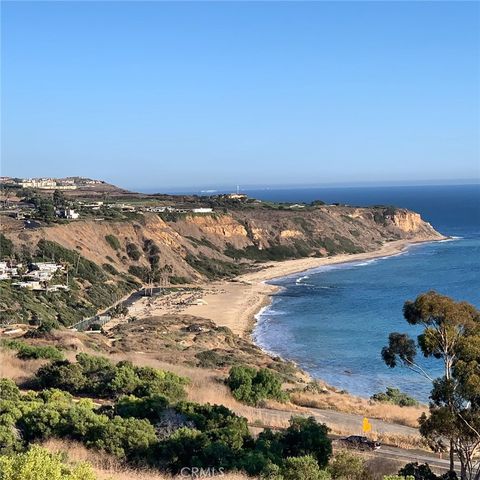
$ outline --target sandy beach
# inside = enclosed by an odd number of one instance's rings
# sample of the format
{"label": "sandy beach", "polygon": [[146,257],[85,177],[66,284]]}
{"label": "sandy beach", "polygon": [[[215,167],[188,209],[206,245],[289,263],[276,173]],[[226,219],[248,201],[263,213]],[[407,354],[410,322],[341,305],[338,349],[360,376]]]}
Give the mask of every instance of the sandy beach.
{"label": "sandy beach", "polygon": [[269,262],[265,264],[257,271],[242,275],[231,281],[221,281],[209,283],[203,286],[196,286],[195,291],[176,292],[158,297],[140,299],[130,309],[129,314],[141,317],[178,313],[193,315],[209,319],[219,325],[228,327],[235,333],[241,336],[248,336],[252,331],[255,321],[255,315],[264,307],[270,303],[270,297],[277,291],[278,287],[264,283],[269,280],[294,274],[328,265],[371,259],[401,254],[408,246],[418,242],[400,240],[387,243],[375,251],[357,254],[344,254],[321,258],[306,258],[296,259],[279,262]]}

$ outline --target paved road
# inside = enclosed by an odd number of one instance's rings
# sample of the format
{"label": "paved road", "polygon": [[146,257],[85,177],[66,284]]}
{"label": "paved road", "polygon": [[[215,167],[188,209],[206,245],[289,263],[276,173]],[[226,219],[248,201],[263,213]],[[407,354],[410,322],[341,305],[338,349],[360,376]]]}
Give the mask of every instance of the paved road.
{"label": "paved road", "polygon": [[[357,414],[353,414],[328,410],[310,408],[303,412],[283,411],[264,408],[257,409],[261,419],[273,425],[288,421],[292,415],[314,416],[319,422],[324,423],[335,431],[348,431],[352,434],[356,433],[360,434],[362,431],[363,416]],[[369,419],[374,433],[381,434],[392,434],[405,436],[420,437],[418,430],[414,428],[402,425],[391,423],[376,419]]]}
{"label": "paved road", "polygon": [[[259,416],[267,427],[270,419],[271,425],[277,425],[287,422],[292,415],[314,416],[319,422],[324,423],[335,431],[343,430],[348,431],[352,434],[361,434],[362,428],[363,416],[329,410],[315,409],[311,408],[306,412],[301,412],[283,411],[263,408],[258,410]],[[448,458],[439,458],[438,454],[431,453],[415,449],[404,449],[388,445],[381,445],[383,446],[371,454],[375,456],[391,460],[397,460],[406,464],[411,462],[428,463],[431,467],[436,469],[441,473],[448,471],[449,467],[449,463]],[[386,434],[399,435],[413,437],[420,437],[418,430],[414,428],[397,424],[390,423],[376,419],[369,419],[373,432],[379,434]],[[338,435],[331,435],[333,440],[340,438]]]}
{"label": "paved road", "polygon": [[[380,449],[375,451],[373,455],[383,458],[402,461],[406,464],[411,462],[428,463],[431,467],[439,470],[445,472],[449,470],[449,460],[444,458],[440,459],[437,455],[417,450],[409,450],[388,446],[382,446]],[[456,463],[456,470],[460,466]]]}

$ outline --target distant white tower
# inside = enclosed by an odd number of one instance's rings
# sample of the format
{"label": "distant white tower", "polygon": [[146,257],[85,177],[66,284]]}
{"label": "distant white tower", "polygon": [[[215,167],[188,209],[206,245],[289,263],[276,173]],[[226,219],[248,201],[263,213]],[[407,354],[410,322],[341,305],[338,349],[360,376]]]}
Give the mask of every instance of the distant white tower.
{"label": "distant white tower", "polygon": [[240,188],[240,187],[238,184],[237,187],[236,193],[239,194]]}

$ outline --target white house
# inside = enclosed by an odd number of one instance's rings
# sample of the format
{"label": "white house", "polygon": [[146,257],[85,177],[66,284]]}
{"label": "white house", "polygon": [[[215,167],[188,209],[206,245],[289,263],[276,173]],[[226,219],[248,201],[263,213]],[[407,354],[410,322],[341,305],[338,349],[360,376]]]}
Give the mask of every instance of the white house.
{"label": "white house", "polygon": [[211,208],[195,208],[191,210],[193,211],[191,212],[196,213],[201,213],[199,214],[212,213],[213,211],[213,209]]}
{"label": "white house", "polygon": [[73,209],[68,208],[64,209],[60,209],[56,211],[57,216],[61,218],[72,219],[78,219],[79,217],[79,213],[75,212],[75,210]]}

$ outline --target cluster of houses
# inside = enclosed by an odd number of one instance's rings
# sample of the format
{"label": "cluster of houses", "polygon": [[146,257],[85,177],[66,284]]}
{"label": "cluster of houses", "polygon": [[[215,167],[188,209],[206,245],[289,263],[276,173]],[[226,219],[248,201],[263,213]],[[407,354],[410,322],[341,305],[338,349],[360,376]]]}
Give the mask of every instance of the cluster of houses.
{"label": "cluster of houses", "polygon": [[23,188],[31,188],[49,190],[73,190],[77,189],[77,186],[73,180],[59,180],[51,178],[33,178],[29,179],[20,179],[22,180],[16,183]]}
{"label": "cluster of houses", "polygon": [[171,212],[182,213],[187,213],[204,214],[213,213],[213,208],[203,207],[188,209],[160,206],[150,206],[142,207],[142,211],[152,212],[159,213]]}
{"label": "cluster of houses", "polygon": [[[55,209],[55,217],[61,219],[76,220],[81,217],[81,212],[90,211],[95,212],[105,208],[115,209],[124,212],[136,212],[140,213],[144,212],[163,213],[171,212],[182,213],[207,214],[213,213],[213,209],[207,207],[189,208],[179,208],[168,206],[155,206],[133,205],[122,203],[117,203],[105,204],[101,201],[96,202],[76,202],[76,205],[80,212],[76,209],[69,207],[63,207]],[[18,220],[25,220],[31,218],[35,218],[35,207],[31,204],[23,202],[3,206],[3,210],[9,213],[8,215]]]}
{"label": "cluster of houses", "polygon": [[70,177],[58,179],[59,178],[15,178],[2,176],[4,177],[0,177],[0,184],[14,184],[24,188],[28,188],[48,190],[76,190],[78,187],[93,186],[104,182],[100,180],[96,180],[80,177]]}
{"label": "cluster of houses", "polygon": [[47,291],[47,292],[63,290],[69,290],[69,286],[59,284],[51,285],[50,283],[53,279],[56,272],[64,270],[64,266],[53,262],[34,262],[27,265],[11,260],[0,262],[0,280],[18,280],[12,283],[13,287],[37,291]]}
{"label": "cluster of houses", "polygon": [[93,211],[97,211],[104,207],[109,208],[113,208],[125,212],[143,212],[164,213],[168,212],[187,213],[212,213],[214,209],[205,207],[187,209],[181,208],[177,208],[170,206],[155,206],[135,205],[123,203],[112,203],[106,204],[102,201],[90,202],[85,202],[79,201],[78,204],[82,209],[87,209]]}

